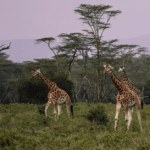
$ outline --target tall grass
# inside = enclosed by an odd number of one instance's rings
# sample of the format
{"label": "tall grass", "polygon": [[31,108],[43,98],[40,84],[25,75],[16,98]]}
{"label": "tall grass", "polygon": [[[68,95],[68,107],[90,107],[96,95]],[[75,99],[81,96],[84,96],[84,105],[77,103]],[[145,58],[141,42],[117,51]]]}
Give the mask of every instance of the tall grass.
{"label": "tall grass", "polygon": [[[150,125],[150,118],[149,120],[150,112],[150,106],[145,106],[141,113],[142,113],[142,121],[144,130],[141,134],[136,115],[136,113],[133,113],[133,119],[130,131],[126,132],[124,117],[124,110],[122,109],[119,119],[119,126],[116,132],[113,130],[114,120],[115,105],[111,104],[93,104],[89,105],[82,103],[75,104],[75,115],[73,119],[68,117],[64,106],[63,111],[58,121],[55,121],[53,115],[53,109],[50,107],[48,112],[50,117],[46,118],[42,112],[43,106],[27,104],[18,104],[4,105],[0,105],[0,149],[7,150],[149,150],[150,144],[150,133],[149,129]],[[94,116],[93,112],[100,115],[99,112],[103,113],[100,118],[105,116],[105,120],[107,117],[107,124],[100,124],[95,121],[91,121],[87,118],[89,114]],[[96,109],[103,109],[99,110]]]}

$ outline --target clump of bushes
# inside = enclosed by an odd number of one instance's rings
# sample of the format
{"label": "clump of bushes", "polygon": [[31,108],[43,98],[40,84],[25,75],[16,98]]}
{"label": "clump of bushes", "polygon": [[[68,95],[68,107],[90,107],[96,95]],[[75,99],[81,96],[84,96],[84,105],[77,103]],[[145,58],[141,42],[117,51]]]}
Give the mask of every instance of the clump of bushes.
{"label": "clump of bushes", "polygon": [[45,115],[45,106],[43,105],[38,105],[38,108],[37,106],[39,114],[41,115]]}
{"label": "clump of bushes", "polygon": [[87,117],[88,120],[92,122],[95,122],[100,125],[105,125],[109,122],[108,117],[103,106],[97,105],[99,106],[93,107],[95,108],[90,109],[86,117]]}

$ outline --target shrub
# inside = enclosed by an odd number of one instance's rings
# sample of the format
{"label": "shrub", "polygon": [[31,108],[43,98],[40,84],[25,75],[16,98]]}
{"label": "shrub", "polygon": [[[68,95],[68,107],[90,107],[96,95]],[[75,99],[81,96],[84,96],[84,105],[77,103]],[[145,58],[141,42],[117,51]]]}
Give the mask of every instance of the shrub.
{"label": "shrub", "polygon": [[32,79],[22,79],[18,81],[18,90],[19,98],[19,102],[28,103],[34,103],[38,104],[42,103],[42,104],[46,102],[47,101],[47,97],[48,89],[45,84],[44,85],[40,79],[36,79],[30,78]]}
{"label": "shrub", "polygon": [[45,115],[45,106],[43,105],[38,105],[38,108],[37,106],[39,114],[44,115]]}
{"label": "shrub", "polygon": [[103,106],[98,106],[100,105],[97,106],[92,109],[90,109],[86,117],[87,117],[88,120],[92,122],[96,122],[98,124],[102,125],[106,125],[108,122],[109,121],[107,116],[105,112],[105,110]]}

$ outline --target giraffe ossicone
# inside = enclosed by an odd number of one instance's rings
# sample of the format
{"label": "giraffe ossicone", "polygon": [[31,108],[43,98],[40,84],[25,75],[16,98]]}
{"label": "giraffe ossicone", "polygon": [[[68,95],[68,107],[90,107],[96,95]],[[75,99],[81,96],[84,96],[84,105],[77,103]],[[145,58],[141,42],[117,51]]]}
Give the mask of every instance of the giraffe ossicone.
{"label": "giraffe ossicone", "polygon": [[121,66],[118,70],[118,72],[123,72],[124,68],[124,66]]}

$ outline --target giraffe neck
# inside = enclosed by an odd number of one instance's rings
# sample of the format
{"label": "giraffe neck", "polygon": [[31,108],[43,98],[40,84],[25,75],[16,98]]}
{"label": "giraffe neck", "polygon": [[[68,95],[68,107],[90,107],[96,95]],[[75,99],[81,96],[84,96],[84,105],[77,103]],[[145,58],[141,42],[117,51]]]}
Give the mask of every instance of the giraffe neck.
{"label": "giraffe neck", "polygon": [[113,72],[109,73],[110,76],[112,81],[117,89],[118,89],[119,92],[122,92],[124,89],[124,87],[122,83],[121,82]]}
{"label": "giraffe neck", "polygon": [[129,79],[127,74],[125,70],[123,68],[123,81],[129,81]]}
{"label": "giraffe neck", "polygon": [[134,86],[133,84],[128,77],[128,76],[125,70],[123,68],[123,73],[124,73],[123,77],[123,81],[125,81],[129,88],[130,89],[134,91],[139,95],[141,95],[141,91],[135,87]]}
{"label": "giraffe neck", "polygon": [[131,86],[129,87],[133,86],[133,84],[130,79],[129,79],[127,74],[125,70],[123,68],[123,81],[127,84],[129,85],[127,86]]}
{"label": "giraffe neck", "polygon": [[44,84],[46,84],[49,90],[53,91],[54,90],[58,87],[57,86],[55,82],[51,81],[48,79],[47,79],[46,75],[45,77],[42,73],[39,73],[39,75],[41,78]]}

